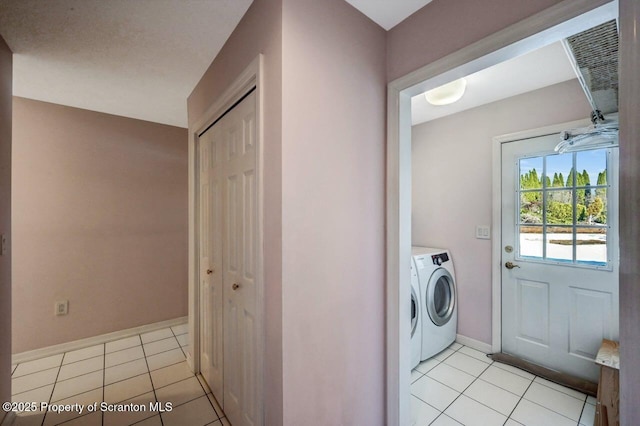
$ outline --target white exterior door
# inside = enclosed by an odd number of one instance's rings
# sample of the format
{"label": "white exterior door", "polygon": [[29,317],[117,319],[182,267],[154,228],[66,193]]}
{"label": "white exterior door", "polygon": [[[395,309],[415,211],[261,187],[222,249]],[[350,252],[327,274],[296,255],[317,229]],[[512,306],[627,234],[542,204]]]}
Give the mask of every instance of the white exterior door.
{"label": "white exterior door", "polygon": [[[201,259],[203,283],[203,299],[202,373],[232,425],[253,425],[261,423],[258,382],[258,339],[256,283],[257,251],[257,181],[256,96],[253,92],[225,115],[201,137],[201,152],[211,158],[207,178],[201,176],[201,215],[207,217],[209,222],[201,218]],[[201,160],[201,173],[205,173],[203,165]],[[206,196],[210,201],[209,205],[204,201]],[[207,146],[212,146],[207,153]]]}
{"label": "white exterior door", "polygon": [[502,143],[502,240],[501,244],[502,316],[502,351],[550,368],[597,382],[598,370],[593,361],[603,338],[618,339],[618,238],[617,149],[598,149],[558,154],[553,149],[559,140],[558,134]]}

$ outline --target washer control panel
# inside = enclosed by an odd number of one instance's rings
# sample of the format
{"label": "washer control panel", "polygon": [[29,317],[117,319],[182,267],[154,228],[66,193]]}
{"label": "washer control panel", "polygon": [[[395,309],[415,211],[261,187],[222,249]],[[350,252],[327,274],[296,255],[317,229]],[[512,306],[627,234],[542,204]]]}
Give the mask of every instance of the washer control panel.
{"label": "washer control panel", "polygon": [[437,254],[431,256],[433,264],[439,266],[448,261],[449,261],[449,257],[447,253],[440,253],[442,254]]}

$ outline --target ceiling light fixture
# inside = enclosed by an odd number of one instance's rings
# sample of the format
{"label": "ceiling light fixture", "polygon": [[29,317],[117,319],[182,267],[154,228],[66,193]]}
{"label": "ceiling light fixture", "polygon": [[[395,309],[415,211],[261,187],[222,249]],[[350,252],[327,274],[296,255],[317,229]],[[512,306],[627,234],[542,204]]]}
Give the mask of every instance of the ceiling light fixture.
{"label": "ceiling light fixture", "polygon": [[433,105],[438,106],[451,104],[461,99],[465,92],[466,86],[466,79],[461,78],[426,92],[425,93],[426,100]]}

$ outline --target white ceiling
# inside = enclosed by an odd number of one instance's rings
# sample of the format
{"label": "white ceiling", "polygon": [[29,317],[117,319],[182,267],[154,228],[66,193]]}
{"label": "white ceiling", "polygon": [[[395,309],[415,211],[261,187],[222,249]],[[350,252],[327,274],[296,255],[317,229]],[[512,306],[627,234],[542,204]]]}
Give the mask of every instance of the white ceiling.
{"label": "white ceiling", "polygon": [[[251,0],[0,0],[0,33],[14,52],[14,95],[54,103],[183,127],[187,126],[186,99],[250,5]],[[461,101],[451,106],[432,107],[420,95],[412,100],[415,124],[539,88],[575,77],[561,47],[556,45],[496,66],[468,77],[467,92]],[[345,0],[388,30],[432,0]]]}
{"label": "white ceiling", "polygon": [[14,53],[14,95],[81,108],[183,127],[187,126],[186,99],[250,5],[251,0],[0,0],[0,32]]}
{"label": "white ceiling", "polygon": [[401,22],[409,16],[433,0],[345,0],[350,4],[367,16],[386,30],[389,30]]}
{"label": "white ceiling", "polygon": [[572,79],[577,78],[561,42],[557,42],[527,54],[504,62],[465,77],[467,81],[466,91],[462,99],[453,104],[444,106],[433,106],[428,103],[422,93],[412,98],[412,124],[414,125],[457,113],[469,109]]}

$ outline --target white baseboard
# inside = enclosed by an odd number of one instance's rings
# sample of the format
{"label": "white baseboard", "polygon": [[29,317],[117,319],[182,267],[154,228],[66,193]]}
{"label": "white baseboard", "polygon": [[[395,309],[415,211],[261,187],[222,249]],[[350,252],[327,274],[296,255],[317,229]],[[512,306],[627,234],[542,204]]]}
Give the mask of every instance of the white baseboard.
{"label": "white baseboard", "polygon": [[16,364],[46,357],[80,349],[117,340],[139,334],[141,334],[165,328],[183,324],[188,322],[188,316],[173,319],[145,325],[82,339],[74,341],[51,346],[15,354],[12,355],[12,364]]}
{"label": "white baseboard", "polygon": [[15,423],[16,417],[16,413],[12,411],[11,411],[7,413],[6,414],[3,420],[0,421],[0,425],[3,426],[13,426]]}
{"label": "white baseboard", "polygon": [[479,341],[469,337],[458,334],[456,336],[456,342],[469,347],[475,349],[484,353],[492,353],[492,346],[484,342]]}

